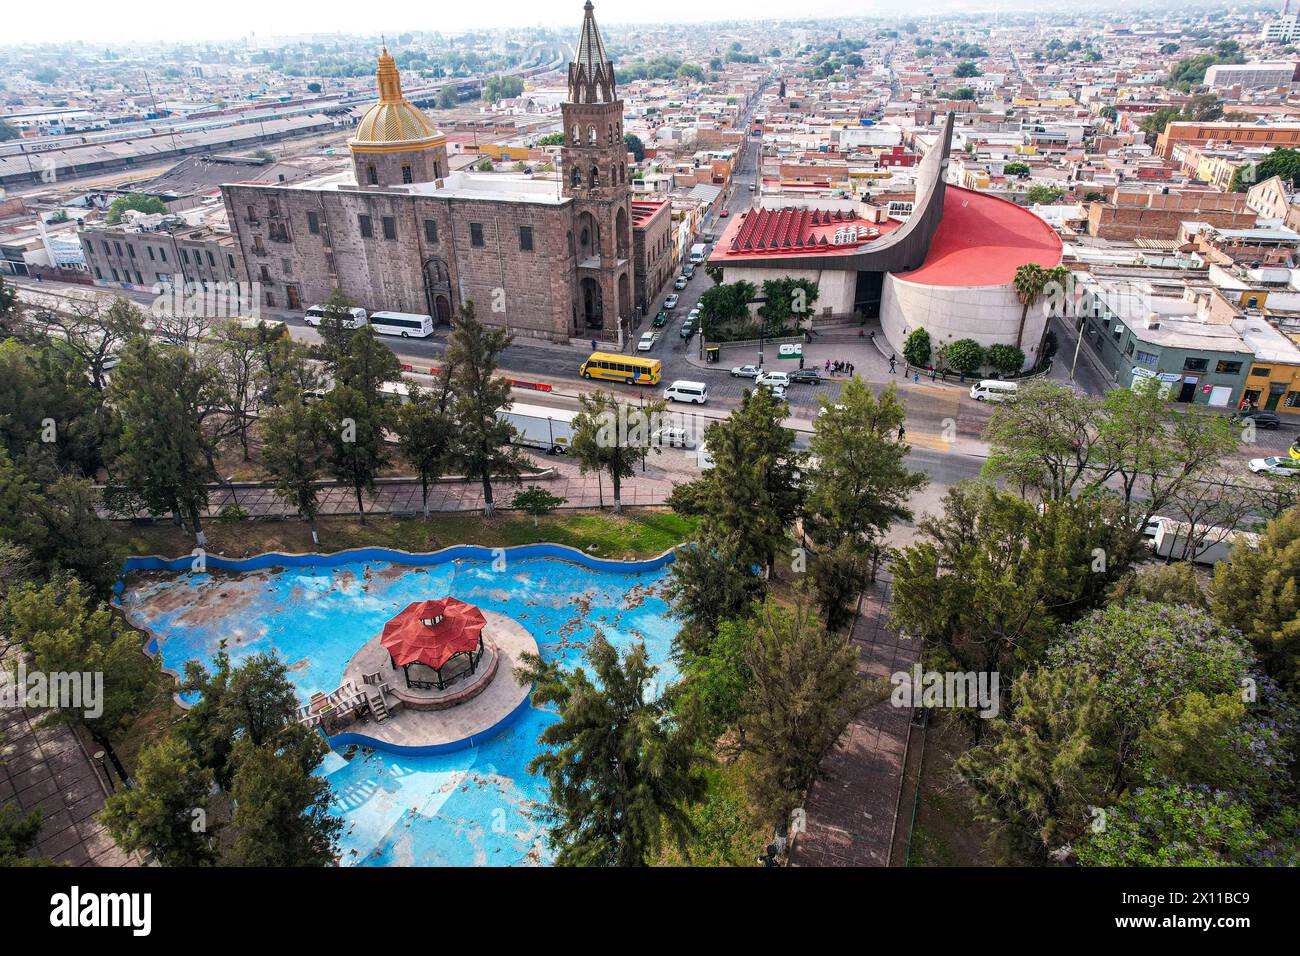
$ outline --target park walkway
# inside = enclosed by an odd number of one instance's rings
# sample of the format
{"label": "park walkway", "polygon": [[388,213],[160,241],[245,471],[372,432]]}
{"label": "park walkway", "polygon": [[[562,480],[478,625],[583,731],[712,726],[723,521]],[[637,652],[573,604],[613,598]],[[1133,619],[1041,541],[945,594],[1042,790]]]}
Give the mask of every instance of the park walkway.
{"label": "park walkway", "polygon": [[[500,481],[492,482],[497,509],[508,508],[515,493],[534,484],[565,500],[564,508],[592,508],[612,504],[612,489],[607,476],[581,475],[576,465],[566,461],[555,461],[542,476],[525,477],[520,485]],[[264,483],[237,483],[209,485],[209,503],[204,515],[206,519],[216,518],[227,505],[236,505],[250,516],[260,518],[295,517],[297,510]],[[373,495],[363,495],[366,514],[414,515],[422,512],[422,493],[419,481],[407,478],[381,479]],[[483,510],[484,504],[481,482],[452,481],[435,483],[430,489],[429,504],[431,512],[470,512]],[[672,491],[673,482],[665,479],[636,476],[623,481],[621,495],[624,506],[662,505]],[[356,498],[351,486],[322,482],[319,504],[321,517],[354,515],[358,513]]]}
{"label": "park walkway", "polygon": [[102,778],[67,724],[41,724],[45,712],[24,707],[0,708],[0,804],[24,814],[38,808],[44,813],[35,853],[61,864],[75,866],[135,866],[139,861],[117,848],[107,831],[94,817],[107,798]]}
{"label": "park walkway", "polygon": [[[863,710],[844,730],[831,752],[822,761],[820,772],[804,803],[804,831],[793,833],[787,855],[791,866],[888,866],[894,836],[912,709],[895,707],[888,698]],[[919,657],[920,642],[897,634],[888,624],[887,610],[891,589],[890,574],[881,571],[878,581],[866,589],[849,638],[859,651],[859,673],[864,680],[886,678],[898,671],[909,672]]]}

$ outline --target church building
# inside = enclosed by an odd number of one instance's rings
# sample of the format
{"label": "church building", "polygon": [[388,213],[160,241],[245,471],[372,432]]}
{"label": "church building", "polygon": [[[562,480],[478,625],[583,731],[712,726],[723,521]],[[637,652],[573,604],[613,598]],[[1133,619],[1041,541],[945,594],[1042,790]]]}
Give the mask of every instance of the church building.
{"label": "church building", "polygon": [[228,184],[221,189],[248,280],[260,283],[264,307],[295,310],[326,301],[336,288],[366,310],[426,313],[445,326],[464,303],[473,302],[478,319],[520,335],[565,342],[569,339],[615,341],[627,332],[647,293],[634,298],[634,282],[663,270],[633,258],[654,252],[656,244],[636,243],[623,123],[623,103],[588,0],[574,61],[568,66],[568,95],[561,107],[565,137],[558,179],[535,178],[523,173],[485,173],[449,170],[445,137],[425,114],[404,97],[396,64],[386,49],[380,54],[377,73],[379,100],[366,112],[349,141],[352,170],[290,185]]}

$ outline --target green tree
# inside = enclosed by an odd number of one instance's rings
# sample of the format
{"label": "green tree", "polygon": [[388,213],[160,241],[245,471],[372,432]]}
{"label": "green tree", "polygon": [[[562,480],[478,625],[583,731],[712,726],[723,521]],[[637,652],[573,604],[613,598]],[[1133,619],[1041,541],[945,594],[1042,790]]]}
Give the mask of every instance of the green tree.
{"label": "green tree", "polygon": [[908,364],[920,368],[926,367],[930,364],[932,348],[930,334],[923,328],[918,327],[910,332],[903,345],[903,355]]}
{"label": "green tree", "polygon": [[319,511],[319,488],[317,483],[326,465],[327,451],[327,425],[318,409],[307,404],[302,393],[296,390],[286,390],[280,403],[264,411],[258,423],[258,430],[263,446],[263,463],[272,480],[276,493],[295,508],[300,518],[309,524],[314,545],[319,543],[316,521]]}
{"label": "green tree", "polygon": [[993,837],[1005,860],[1046,864],[1054,853],[1070,847],[1093,823],[1092,807],[1102,805],[1116,794],[1115,755],[1112,748],[1113,722],[1107,705],[1099,693],[1096,678],[1081,667],[1038,668],[1017,677],[1012,688],[1010,713],[997,718],[989,732],[989,740],[959,756],[956,765],[958,776],[974,791],[976,816],[993,825]]}
{"label": "green tree", "polygon": [[37,845],[43,820],[42,810],[37,809],[25,814],[17,811],[8,805],[0,805],[0,867],[37,866],[49,865],[49,860],[27,856]]}
{"label": "green tree", "polygon": [[565,133],[561,131],[542,136],[537,143],[538,147],[561,146],[565,145],[566,137]]}
{"label": "green tree", "polygon": [[1023,177],[1030,175],[1030,168],[1026,163],[1012,162],[1004,165],[1003,169],[1004,175],[1011,176]]}
{"label": "green tree", "polygon": [[107,392],[121,422],[120,450],[111,470],[106,499],[115,512],[130,514],[141,508],[154,515],[170,512],[177,524],[188,518],[200,548],[206,543],[200,518],[208,503],[207,483],[216,479],[214,461],[217,436],[210,426],[224,402],[218,384],[210,371],[199,366],[193,354],[184,348],[156,345],[142,336],[129,342]]}
{"label": "green tree", "polygon": [[783,277],[763,282],[763,296],[765,301],[758,311],[758,316],[764,320],[764,335],[774,336],[788,330],[787,323],[794,318],[794,328],[800,328],[804,320],[810,316],[819,295],[819,287],[812,279]]}
{"label": "green tree", "polygon": [[1115,804],[1105,808],[1105,826],[1084,834],[1078,848],[1078,860],[1082,866],[1148,867],[1153,866],[1220,866],[1244,865],[1267,840],[1267,834],[1254,820],[1248,805],[1225,792],[1175,784],[1137,789]]}
{"label": "green tree", "polygon": [[[579,395],[579,411],[573,421],[573,436],[569,452],[578,462],[582,473],[607,472],[611,478],[614,513],[622,513],[622,481],[634,475],[637,467],[645,462],[652,447],[652,425],[666,414],[666,402],[657,399],[641,406],[619,400],[611,393],[597,389]],[[653,450],[658,454],[660,449],[656,445]]]}
{"label": "green tree", "polygon": [[1276,175],[1280,177],[1287,186],[1293,189],[1300,186],[1300,150],[1288,148],[1279,148],[1270,153],[1265,159],[1255,164],[1244,165],[1235,170],[1231,188],[1236,191],[1245,191],[1254,184],[1265,181]]}
{"label": "green tree", "polygon": [[136,193],[125,196],[120,196],[111,201],[105,220],[106,224],[110,226],[118,224],[128,210],[135,211],[148,215],[157,214],[166,214],[167,208],[163,201],[155,196]]}
{"label": "green tree", "polygon": [[429,517],[429,486],[441,476],[450,458],[455,440],[455,424],[450,416],[451,392],[451,381],[449,373],[443,371],[434,389],[424,389],[413,383],[408,384],[408,401],[398,409],[394,428],[397,435],[403,457],[416,471],[421,483],[423,513],[425,518]]}
{"label": "green tree", "polygon": [[439,109],[446,110],[456,107],[459,103],[459,95],[456,87],[452,86],[446,86],[439,90],[437,98],[437,106]]}
{"label": "green tree", "polygon": [[239,739],[232,754],[236,769],[230,794],[234,809],[231,824],[236,834],[223,856],[223,865],[262,867],[325,867],[336,863],[337,839],[344,822],[329,811],[333,798],[328,781],[314,773],[329,749],[322,737],[302,724],[289,723],[271,741],[258,745],[249,737]]}
{"label": "green tree", "polygon": [[634,158],[637,163],[643,162],[645,158],[645,148],[641,139],[633,133],[624,133],[624,140],[625,146],[628,152],[632,153]]}
{"label": "green tree", "polygon": [[448,342],[446,360],[451,370],[454,399],[451,404],[451,416],[458,429],[452,452],[453,459],[460,463],[468,480],[480,480],[483,490],[485,515],[491,516],[494,506],[492,478],[518,483],[523,463],[522,457],[509,443],[514,431],[513,426],[498,417],[498,413],[512,402],[508,380],[496,375],[498,359],[513,337],[503,329],[488,329],[476,319],[473,304],[468,302],[461,308],[459,320]]}
{"label": "green tree", "polygon": [[810,459],[817,462],[810,472],[809,492],[804,506],[805,526],[816,543],[834,547],[845,541],[859,553],[874,549],[894,522],[911,520],[913,514],[907,506],[908,498],[927,484],[927,477],[905,467],[905,448],[893,439],[906,414],[893,384],[878,396],[856,376],[844,385],[836,402],[822,401],[809,444]]}
{"label": "green tree", "polygon": [[1030,205],[1040,204],[1049,205],[1055,203],[1064,195],[1064,191],[1057,187],[1041,184],[1030,186],[1026,193],[1026,200]]}
{"label": "green tree", "polygon": [[958,78],[969,78],[981,76],[982,74],[978,67],[974,62],[968,61],[964,61],[957,64],[952,73],[953,77]]}
{"label": "green tree", "polygon": [[894,588],[890,614],[896,627],[926,640],[927,647],[948,670],[1000,672],[1004,684],[1022,670],[1037,663],[1060,624],[1071,622],[1106,600],[1108,589],[1126,572],[1140,552],[1139,535],[1118,518],[1119,504],[1103,496],[1089,495],[1057,501],[1042,511],[1020,495],[965,481],[948,490],[942,514],[918,520],[918,541],[898,551],[893,562]]}
{"label": "green tree", "polygon": [[716,739],[734,726],[743,740],[741,720],[745,698],[753,681],[746,659],[750,630],[748,622],[744,618],[720,621],[706,646],[695,653],[687,655],[682,666],[682,680],[676,691],[675,710],[690,712],[706,739]]}
{"label": "green tree", "polygon": [[1022,491],[1036,490],[1044,500],[1053,501],[1072,495],[1082,486],[1090,486],[1095,476],[1094,469],[1105,454],[1100,446],[1100,402],[1067,386],[1041,379],[1023,382],[1016,394],[996,406],[983,434],[990,446],[984,469],[988,476],[1007,480]]}
{"label": "green tree", "polygon": [[216,852],[206,823],[209,798],[214,781],[210,770],[201,766],[179,738],[170,735],[143,750],[139,756],[133,789],[118,789],[106,802],[99,816],[119,847],[128,852],[144,851],[150,853],[162,866],[199,866],[214,863]]}
{"label": "green tree", "polygon": [[64,577],[38,587],[29,583],[10,595],[7,609],[11,638],[32,655],[36,668],[48,674],[103,674],[98,707],[92,702],[61,698],[52,714],[69,724],[82,727],[103,750],[123,782],[130,778],[115,749],[142,713],[158,700],[159,659],[143,654],[139,635],[102,603],[96,602],[76,578]]}
{"label": "green tree", "polygon": [[692,832],[686,808],[703,797],[705,785],[692,729],[676,721],[664,696],[650,692],[657,670],[647,659],[644,643],[635,645],[621,657],[599,632],[588,645],[585,656],[592,669],[594,682],[581,666],[570,673],[534,654],[523,654],[519,679],[534,682],[533,703],[554,705],[560,717],[544,729],[538,739],[545,749],[529,763],[529,771],[545,775],[550,787],[550,811],[556,823],[548,836],[561,866],[645,866],[667,835],[683,847]]}
{"label": "green tree", "polygon": [[745,392],[738,407],[727,418],[708,425],[703,438],[715,465],[683,489],[683,495],[695,494],[702,510],[702,527],[723,536],[736,533],[740,558],[746,566],[769,567],[803,501],[804,489],[797,476],[804,457],[794,449],[794,432],[783,425],[789,407],[774,398],[766,388]]}
{"label": "green tree", "polygon": [[333,476],[353,488],[360,521],[364,525],[366,521],[363,493],[374,493],[377,477],[388,461],[383,434],[391,420],[390,409],[382,404],[372,404],[361,391],[345,385],[337,385],[326,394],[318,407],[327,441],[326,463]]}
{"label": "green tree", "polygon": [[742,557],[744,544],[738,531],[704,529],[690,545],[679,549],[671,568],[666,594],[683,626],[674,640],[676,652],[685,657],[707,648],[715,632],[724,620],[743,616],[762,591],[763,583],[753,564]]}
{"label": "green tree", "polygon": [[1216,618],[1225,625],[1237,628],[1246,635],[1267,671],[1284,686],[1294,691],[1300,688],[1300,523],[1300,508],[1292,508],[1266,526],[1257,544],[1241,541],[1233,548],[1229,561],[1217,563],[1211,589],[1212,609]]}
{"label": "green tree", "polygon": [[752,762],[746,784],[753,806],[760,808],[766,824],[782,827],[815,779],[819,765],[851,718],[867,703],[867,689],[857,672],[857,651],[849,641],[818,626],[804,602],[789,610],[767,601],[751,619],[745,661],[752,679],[743,704],[744,750]]}

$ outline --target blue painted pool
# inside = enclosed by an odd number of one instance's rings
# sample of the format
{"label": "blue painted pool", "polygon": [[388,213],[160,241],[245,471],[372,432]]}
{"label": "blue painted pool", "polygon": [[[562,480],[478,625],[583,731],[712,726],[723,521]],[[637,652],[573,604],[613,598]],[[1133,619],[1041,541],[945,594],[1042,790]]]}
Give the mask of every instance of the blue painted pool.
{"label": "blue painted pool", "polygon": [[[188,660],[210,662],[223,638],[234,661],[272,650],[288,663],[293,682],[304,700],[315,690],[334,690],[351,655],[411,600],[450,595],[515,618],[535,637],[543,656],[571,667],[580,662],[584,645],[599,627],[617,648],[643,640],[664,684],[677,679],[668,651],[678,627],[663,596],[670,556],[644,563],[603,562],[557,546],[533,546],[494,555],[484,549],[453,549],[424,557],[372,550],[328,556],[269,556],[236,563],[209,559],[209,573],[188,574],[189,560],[129,559],[125,570],[153,572],[128,578],[120,596],[127,613],[156,636],[152,646],[168,669],[180,671]],[[546,798],[545,783],[524,770],[538,750],[537,735],[554,716],[529,706],[489,741],[451,753],[415,757],[360,749],[350,760],[331,752],[320,771],[329,780],[345,827],[341,840],[343,865],[512,865],[548,861],[538,804]]]}

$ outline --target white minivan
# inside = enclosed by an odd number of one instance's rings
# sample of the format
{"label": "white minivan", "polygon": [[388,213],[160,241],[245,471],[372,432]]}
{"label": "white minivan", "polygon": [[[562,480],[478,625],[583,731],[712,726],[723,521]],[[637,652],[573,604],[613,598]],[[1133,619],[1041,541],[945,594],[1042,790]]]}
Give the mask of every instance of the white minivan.
{"label": "white minivan", "polygon": [[970,397],[978,401],[984,401],[1001,402],[1013,397],[1018,393],[1018,383],[995,380],[983,380],[970,387]]}
{"label": "white minivan", "polygon": [[664,390],[664,398],[669,400],[690,403],[703,404],[707,402],[708,394],[706,383],[693,381],[676,380]]}
{"label": "white minivan", "polygon": [[[351,307],[347,311],[350,318],[343,323],[346,328],[358,329],[366,325],[368,320],[368,314],[365,309],[358,307]],[[309,326],[318,327],[322,321],[329,313],[328,307],[320,305],[313,305],[306,312],[304,316],[304,323]]]}

